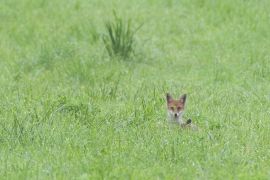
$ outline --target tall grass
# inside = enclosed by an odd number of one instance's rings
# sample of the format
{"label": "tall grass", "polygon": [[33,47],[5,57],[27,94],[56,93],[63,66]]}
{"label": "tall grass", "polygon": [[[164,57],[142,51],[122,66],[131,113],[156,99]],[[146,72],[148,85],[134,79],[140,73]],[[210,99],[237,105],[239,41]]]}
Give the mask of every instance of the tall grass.
{"label": "tall grass", "polygon": [[106,49],[108,53],[111,57],[118,56],[124,59],[127,59],[134,51],[134,38],[136,31],[132,27],[131,23],[131,19],[130,19],[126,21],[123,19],[117,16],[117,15],[114,11],[114,19],[105,23],[106,34],[104,34],[103,39],[104,44]]}
{"label": "tall grass", "polygon": [[[129,0],[90,0],[71,1],[61,0],[53,1],[35,0],[7,0],[0,3],[0,173],[1,179],[166,179],[269,179],[270,171],[270,83],[270,71],[269,44],[270,30],[269,11],[270,1],[255,1],[233,0],[220,1],[206,0],[171,0],[167,2],[163,0]],[[187,92],[187,102],[184,118],[190,118],[201,130],[197,132],[185,131],[168,127],[165,96],[165,92],[171,92],[175,97]],[[102,30],[105,19],[112,6],[117,8],[118,15],[127,14],[132,18],[132,22],[115,16],[105,25],[106,31]],[[136,51],[143,46],[142,58],[150,59],[145,63],[108,60],[117,56],[127,60],[140,59]],[[147,23],[139,32],[133,26],[142,21]],[[147,43],[135,42],[138,39],[147,39]],[[104,39],[100,39],[101,32],[105,32]]]}

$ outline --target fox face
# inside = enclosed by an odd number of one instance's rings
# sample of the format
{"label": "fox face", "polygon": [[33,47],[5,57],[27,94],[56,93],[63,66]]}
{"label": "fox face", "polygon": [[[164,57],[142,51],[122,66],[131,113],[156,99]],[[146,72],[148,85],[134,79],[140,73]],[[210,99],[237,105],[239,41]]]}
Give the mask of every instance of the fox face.
{"label": "fox face", "polygon": [[186,94],[184,94],[178,99],[173,99],[171,95],[168,92],[166,96],[167,101],[168,115],[170,120],[174,122],[180,123],[181,124],[183,123],[182,116],[184,111],[186,99]]}

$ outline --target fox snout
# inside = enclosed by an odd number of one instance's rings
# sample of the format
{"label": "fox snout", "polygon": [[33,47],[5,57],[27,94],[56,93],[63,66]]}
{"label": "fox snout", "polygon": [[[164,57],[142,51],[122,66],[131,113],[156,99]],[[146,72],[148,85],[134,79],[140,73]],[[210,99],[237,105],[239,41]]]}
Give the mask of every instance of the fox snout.
{"label": "fox snout", "polygon": [[172,117],[176,118],[181,117],[179,116],[183,113],[181,112],[174,112],[170,111],[169,113]]}

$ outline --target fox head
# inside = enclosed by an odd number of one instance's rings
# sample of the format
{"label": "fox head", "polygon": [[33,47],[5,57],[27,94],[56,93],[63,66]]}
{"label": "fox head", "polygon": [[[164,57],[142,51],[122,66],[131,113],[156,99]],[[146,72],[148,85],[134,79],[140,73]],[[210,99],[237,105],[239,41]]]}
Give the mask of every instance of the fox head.
{"label": "fox head", "polygon": [[184,94],[178,99],[173,99],[171,95],[168,92],[166,95],[167,102],[168,114],[171,119],[172,120],[176,121],[180,123],[181,123],[182,119],[182,115],[184,111],[186,99],[187,95],[185,94]]}

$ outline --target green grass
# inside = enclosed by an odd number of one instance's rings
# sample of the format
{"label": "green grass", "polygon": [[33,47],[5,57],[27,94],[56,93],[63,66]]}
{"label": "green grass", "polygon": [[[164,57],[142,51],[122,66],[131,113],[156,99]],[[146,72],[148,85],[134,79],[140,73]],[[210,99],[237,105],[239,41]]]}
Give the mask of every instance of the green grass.
{"label": "green grass", "polygon": [[[4,179],[225,179],[270,179],[270,83],[270,40],[269,1],[264,0],[260,1],[229,0],[225,1],[201,0],[166,1],[158,0],[129,1],[119,0],[108,1],[92,0],[65,1],[23,0],[9,0],[0,2],[0,93],[0,176]],[[145,24],[135,35],[134,57],[126,61],[108,56],[102,37],[106,30],[104,22],[113,18],[112,9],[122,18],[131,19],[135,27]],[[174,97],[184,93],[188,93],[185,117],[190,118],[201,128],[200,132],[179,131],[168,127],[166,117],[165,92],[170,92]]]}
{"label": "green grass", "polygon": [[133,30],[131,24],[131,20],[127,20],[127,22],[126,22],[121,18],[118,17],[114,11],[114,20],[105,23],[106,31],[107,33],[103,35],[103,41],[105,46],[108,53],[111,57],[116,57],[124,59],[122,60],[129,58],[132,52],[133,54],[134,52],[134,36],[137,30]]}

